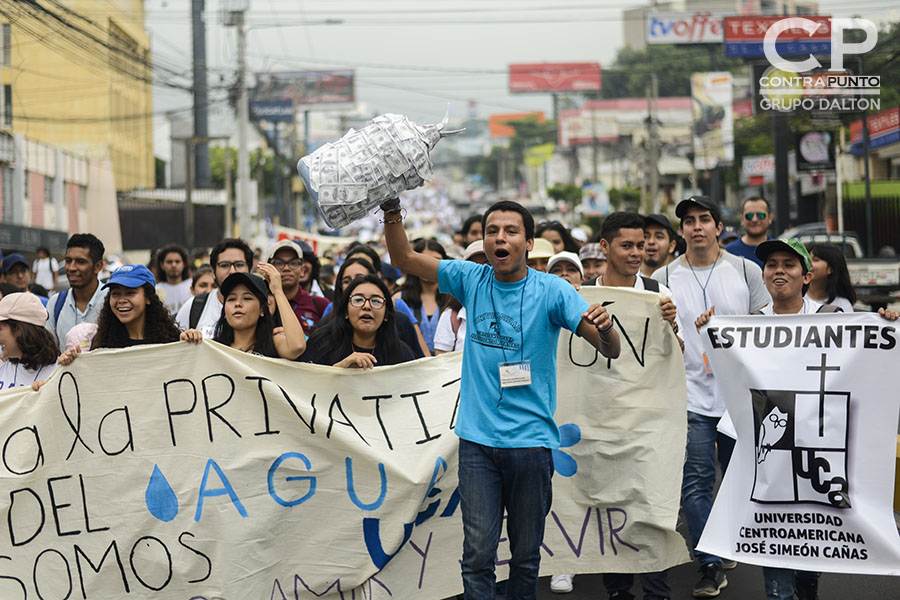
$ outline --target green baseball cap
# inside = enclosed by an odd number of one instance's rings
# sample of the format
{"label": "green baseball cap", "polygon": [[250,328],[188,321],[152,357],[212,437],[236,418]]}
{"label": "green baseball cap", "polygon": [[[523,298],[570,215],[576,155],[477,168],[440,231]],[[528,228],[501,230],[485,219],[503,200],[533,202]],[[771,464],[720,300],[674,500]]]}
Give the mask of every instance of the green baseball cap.
{"label": "green baseball cap", "polygon": [[755,250],[755,254],[764,264],[770,254],[777,251],[784,251],[794,253],[801,259],[804,269],[804,273],[811,269],[811,257],[807,249],[803,243],[796,239],[781,238],[783,239],[769,240],[758,245]]}

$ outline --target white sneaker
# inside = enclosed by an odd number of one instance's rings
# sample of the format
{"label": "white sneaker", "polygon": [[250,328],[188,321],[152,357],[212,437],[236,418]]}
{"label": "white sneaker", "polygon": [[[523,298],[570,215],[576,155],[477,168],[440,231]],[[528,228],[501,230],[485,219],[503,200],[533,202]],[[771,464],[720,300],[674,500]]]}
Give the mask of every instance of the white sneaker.
{"label": "white sneaker", "polygon": [[563,574],[561,575],[555,575],[551,576],[550,588],[553,593],[569,593],[573,591],[573,579],[574,575],[568,574]]}

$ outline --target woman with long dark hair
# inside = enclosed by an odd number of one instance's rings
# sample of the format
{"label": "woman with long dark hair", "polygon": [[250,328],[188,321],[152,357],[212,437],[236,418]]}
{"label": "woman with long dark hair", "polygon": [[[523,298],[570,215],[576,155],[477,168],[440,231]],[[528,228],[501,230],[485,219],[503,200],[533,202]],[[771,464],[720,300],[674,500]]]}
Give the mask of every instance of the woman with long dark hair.
{"label": "woman with long dark hair", "polygon": [[853,305],[856,301],[857,297],[852,285],[846,261],[839,247],[834,244],[811,244],[808,249],[812,259],[812,267],[810,271],[813,276],[807,293],[808,297],[819,302],[839,307],[845,312],[853,312]]}
{"label": "woman with long dark hair", "polygon": [[[434,353],[434,335],[440,318],[441,312],[445,309],[450,298],[448,294],[440,293],[437,282],[424,280],[414,275],[407,274],[399,295],[411,309],[417,320],[425,342],[430,352]],[[420,239],[413,246],[414,251],[431,256],[439,260],[448,258],[443,246],[434,239]]]}
{"label": "woman with long dark hair", "polygon": [[[91,344],[91,349],[106,348],[125,348],[137,345],[169,343],[179,340],[179,331],[173,319],[157,295],[155,288],[155,279],[151,271],[143,265],[123,265],[115,270],[103,288],[109,288],[97,320],[97,329]],[[59,364],[68,365],[80,352],[80,348],[65,351],[59,358]]]}
{"label": "woman with long dark hair", "polygon": [[341,297],[336,299],[333,319],[323,327],[317,328],[312,335],[303,358],[306,362],[348,368],[371,368],[375,366],[391,365],[414,360],[413,352],[397,335],[393,322],[397,314],[389,297],[387,286],[376,274],[370,273],[353,278],[344,288]]}
{"label": "woman with long dark hair", "polygon": [[[419,329],[415,323],[411,309],[403,303],[402,299],[394,298],[394,306],[397,312],[394,322],[398,335],[412,350],[415,358],[424,357],[427,347]],[[353,279],[367,274],[378,275],[381,264],[376,267],[371,260],[371,255],[365,252],[355,252],[353,256],[346,259],[342,264],[336,276],[334,291],[335,303],[339,300],[345,288]],[[327,323],[332,317],[332,311],[334,304],[327,306],[325,315],[319,324]],[[369,248],[364,245],[359,248]],[[405,312],[401,307],[405,307]]]}
{"label": "woman with long dark hair", "polygon": [[[293,360],[302,355],[306,347],[305,335],[281,287],[280,272],[268,263],[260,263],[257,268],[263,275],[239,272],[230,274],[220,286],[224,301],[221,315],[216,327],[213,340],[241,351],[269,357]],[[188,330],[181,334],[181,340],[199,344],[203,335],[197,330]],[[274,301],[274,307],[270,305],[270,293]]]}
{"label": "woman with long dark hair", "polygon": [[48,313],[37,296],[29,293],[10,293],[0,299],[0,343],[3,347],[3,359],[0,363],[0,389],[5,390],[13,387],[34,386],[47,378],[55,368],[59,352],[55,337],[44,326],[48,317]]}
{"label": "woman with long dark hair", "polygon": [[545,221],[539,223],[535,232],[536,238],[543,238],[550,242],[554,249],[554,253],[558,253],[564,251],[572,252],[577,254],[579,250],[579,246],[571,234],[568,228],[557,221]]}

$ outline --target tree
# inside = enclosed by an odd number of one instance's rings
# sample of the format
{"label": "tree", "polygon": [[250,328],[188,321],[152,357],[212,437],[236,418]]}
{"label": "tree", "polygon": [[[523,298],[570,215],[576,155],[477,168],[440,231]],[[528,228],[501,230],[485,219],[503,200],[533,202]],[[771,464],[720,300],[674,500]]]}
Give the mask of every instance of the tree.
{"label": "tree", "polygon": [[721,47],[710,51],[700,45],[691,47],[668,45],[663,46],[649,45],[645,50],[639,51],[624,47],[619,50],[614,64],[603,72],[603,81],[602,98],[644,97],[646,93],[646,88],[653,73],[657,75],[660,96],[689,96],[691,92],[691,74],[695,72],[718,71],[728,71],[735,72],[746,68],[740,59],[727,59],[721,56]]}
{"label": "tree", "polygon": [[[264,195],[274,194],[274,156],[269,152],[264,153],[259,148],[249,153],[250,174],[252,178],[259,180],[261,170],[264,183]],[[226,148],[219,146],[211,146],[209,150],[210,158],[211,184],[213,188],[220,189],[225,188],[225,162]],[[227,148],[231,179],[232,189],[236,183],[237,167],[237,149]]]}

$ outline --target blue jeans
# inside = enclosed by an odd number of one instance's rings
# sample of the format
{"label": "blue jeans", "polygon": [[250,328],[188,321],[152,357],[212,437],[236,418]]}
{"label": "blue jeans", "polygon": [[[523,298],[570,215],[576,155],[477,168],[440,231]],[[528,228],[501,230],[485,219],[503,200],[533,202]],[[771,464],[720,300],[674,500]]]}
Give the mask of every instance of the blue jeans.
{"label": "blue jeans", "polygon": [[495,559],[503,524],[504,508],[507,515],[506,527],[511,554],[506,600],[532,600],[536,599],[540,557],[540,547],[543,540],[545,519],[551,506],[553,464],[551,450],[546,448],[492,448],[460,439],[458,476],[464,534],[462,573],[465,600],[493,600],[495,596]]}
{"label": "blue jeans", "polygon": [[[671,597],[671,589],[668,583],[668,570],[659,572],[643,573],[639,575],[644,594],[643,600],[665,600]],[[607,592],[610,596],[618,592],[630,592],[635,575],[631,573],[624,574],[620,573],[603,573],[602,580]]]}
{"label": "blue jeans", "polygon": [[734,447],[734,440],[717,432],[716,428],[720,417],[711,417],[688,411],[688,426],[686,459],[683,470],[682,503],[695,555],[701,565],[722,562],[719,557],[696,550],[712,506],[713,490],[716,478],[716,451],[718,445],[718,460],[724,475]]}
{"label": "blue jeans", "polygon": [[765,589],[767,600],[794,600],[796,589],[805,585],[803,584],[816,586],[820,573],[818,572],[810,572],[790,569],[769,567],[763,567]]}

